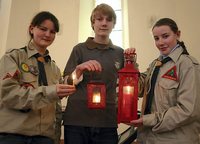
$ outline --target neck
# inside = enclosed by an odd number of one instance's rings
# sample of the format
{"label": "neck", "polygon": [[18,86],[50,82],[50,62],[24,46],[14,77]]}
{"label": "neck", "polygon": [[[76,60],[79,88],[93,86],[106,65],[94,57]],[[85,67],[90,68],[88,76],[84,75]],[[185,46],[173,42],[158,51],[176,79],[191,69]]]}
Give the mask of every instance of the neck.
{"label": "neck", "polygon": [[46,51],[46,47],[41,47],[35,44],[34,44],[36,49],[40,55],[44,55]]}
{"label": "neck", "polygon": [[110,42],[109,37],[105,37],[101,36],[97,37],[99,36],[95,36],[94,40],[96,43],[103,44],[109,44],[109,40]]}

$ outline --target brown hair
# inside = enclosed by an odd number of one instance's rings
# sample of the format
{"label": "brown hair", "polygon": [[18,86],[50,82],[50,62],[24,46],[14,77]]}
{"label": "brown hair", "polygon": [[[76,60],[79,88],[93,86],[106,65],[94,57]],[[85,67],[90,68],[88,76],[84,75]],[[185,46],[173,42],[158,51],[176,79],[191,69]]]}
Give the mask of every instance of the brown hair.
{"label": "brown hair", "polygon": [[[175,33],[176,33],[180,30],[179,29],[175,21],[169,18],[162,18],[158,20],[154,25],[152,29],[152,30],[156,27],[163,26],[164,25],[169,26],[171,30]],[[188,51],[187,50],[183,41],[177,41],[178,44],[182,47],[183,47],[184,51],[183,50],[183,54],[188,54],[189,55]]]}
{"label": "brown hair", "polygon": [[[46,20],[49,20],[53,22],[54,26],[56,32],[59,32],[59,22],[57,18],[51,13],[47,11],[42,11],[40,12],[34,16],[32,20],[30,25],[33,26],[38,26],[43,22]],[[33,36],[29,30],[29,34],[32,39]]]}

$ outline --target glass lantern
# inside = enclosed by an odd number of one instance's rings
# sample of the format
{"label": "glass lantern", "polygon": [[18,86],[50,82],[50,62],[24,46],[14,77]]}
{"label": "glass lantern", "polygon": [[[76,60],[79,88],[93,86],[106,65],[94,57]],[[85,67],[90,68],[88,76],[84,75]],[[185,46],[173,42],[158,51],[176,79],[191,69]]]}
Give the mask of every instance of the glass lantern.
{"label": "glass lantern", "polygon": [[124,122],[122,123],[128,123],[132,120],[138,119],[137,118],[137,113],[138,95],[138,87],[139,71],[135,68],[134,64],[136,60],[136,54],[134,53],[132,54],[128,54],[130,55],[125,54],[125,67],[118,71],[119,80],[119,84],[118,103],[118,123]]}
{"label": "glass lantern", "polygon": [[103,82],[91,81],[93,82],[89,82],[87,85],[87,89],[88,103],[88,108],[93,109],[104,109],[106,105],[106,88],[104,83]]}

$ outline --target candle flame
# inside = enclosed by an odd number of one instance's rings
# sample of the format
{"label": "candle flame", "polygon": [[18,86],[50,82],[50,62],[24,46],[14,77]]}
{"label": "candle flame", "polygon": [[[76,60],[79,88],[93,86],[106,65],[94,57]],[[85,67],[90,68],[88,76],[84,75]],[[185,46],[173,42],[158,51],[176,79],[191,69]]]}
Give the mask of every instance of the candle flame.
{"label": "candle flame", "polygon": [[100,93],[97,93],[93,95],[93,103],[100,103],[101,100]]}
{"label": "candle flame", "polygon": [[72,79],[75,80],[76,76],[75,74],[72,74]]}
{"label": "candle flame", "polygon": [[134,92],[134,87],[132,86],[124,86],[123,91],[124,94],[133,94]]}

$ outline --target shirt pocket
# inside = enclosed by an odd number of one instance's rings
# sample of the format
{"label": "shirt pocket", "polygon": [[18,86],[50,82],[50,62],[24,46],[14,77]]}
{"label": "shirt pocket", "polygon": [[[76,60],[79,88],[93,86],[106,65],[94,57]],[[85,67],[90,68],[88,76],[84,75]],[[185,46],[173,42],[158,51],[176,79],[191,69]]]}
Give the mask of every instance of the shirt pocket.
{"label": "shirt pocket", "polygon": [[159,90],[158,89],[161,104],[163,104],[160,106],[166,109],[170,108],[171,107],[176,105],[177,101],[177,91],[179,84],[177,81],[165,79],[161,79],[158,84],[158,88]]}

